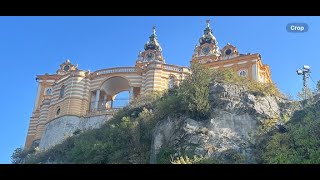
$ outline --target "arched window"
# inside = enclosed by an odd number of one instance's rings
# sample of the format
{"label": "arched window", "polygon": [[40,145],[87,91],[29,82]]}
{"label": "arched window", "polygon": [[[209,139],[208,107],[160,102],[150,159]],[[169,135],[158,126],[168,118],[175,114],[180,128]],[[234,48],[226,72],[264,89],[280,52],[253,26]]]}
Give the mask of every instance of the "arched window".
{"label": "arched window", "polygon": [[245,70],[240,70],[239,72],[239,76],[244,77],[248,76],[247,75],[247,71]]}
{"label": "arched window", "polygon": [[170,76],[168,82],[168,88],[170,89],[174,87],[174,77],[172,76]]}
{"label": "arched window", "polygon": [[59,116],[61,111],[60,107],[58,107],[56,111],[56,116]]}
{"label": "arched window", "polygon": [[60,92],[59,97],[60,99],[64,97],[65,93],[65,85],[62,85],[61,89],[60,87]]}

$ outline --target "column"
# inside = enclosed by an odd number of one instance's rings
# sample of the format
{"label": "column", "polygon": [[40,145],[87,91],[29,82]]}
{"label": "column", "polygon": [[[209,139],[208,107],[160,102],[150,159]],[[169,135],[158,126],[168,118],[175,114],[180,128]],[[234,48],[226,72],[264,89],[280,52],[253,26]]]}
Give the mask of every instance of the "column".
{"label": "column", "polygon": [[106,103],[107,101],[107,95],[105,93],[103,103]]}
{"label": "column", "polygon": [[256,63],[252,65],[252,76],[253,80],[259,81],[258,70],[258,68],[256,62],[254,62]]}
{"label": "column", "polygon": [[98,108],[99,99],[100,95],[100,90],[98,90],[96,91],[95,104],[94,109],[97,110]]}
{"label": "column", "polygon": [[107,95],[105,93],[103,103],[103,108],[105,111],[106,107],[107,99]]}
{"label": "column", "polygon": [[131,86],[130,88],[129,95],[129,102],[131,102],[132,101],[134,96],[134,92],[133,91],[134,87]]}

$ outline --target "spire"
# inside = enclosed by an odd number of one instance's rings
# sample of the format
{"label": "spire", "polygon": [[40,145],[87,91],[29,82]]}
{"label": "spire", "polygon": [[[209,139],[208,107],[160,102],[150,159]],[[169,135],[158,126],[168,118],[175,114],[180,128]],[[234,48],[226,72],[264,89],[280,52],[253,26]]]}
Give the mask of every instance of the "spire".
{"label": "spire", "polygon": [[156,30],[155,26],[153,26],[153,30],[151,35],[149,37],[149,41],[145,44],[144,49],[147,50],[151,49],[152,50],[157,50],[162,51],[162,48],[161,48],[159,43],[158,42],[156,34]]}
{"label": "spire", "polygon": [[216,44],[217,44],[216,39],[213,35],[212,33],[212,29],[210,27],[210,20],[206,20],[206,28],[204,29],[204,33],[202,37],[199,40],[199,41],[201,45],[205,43]]}

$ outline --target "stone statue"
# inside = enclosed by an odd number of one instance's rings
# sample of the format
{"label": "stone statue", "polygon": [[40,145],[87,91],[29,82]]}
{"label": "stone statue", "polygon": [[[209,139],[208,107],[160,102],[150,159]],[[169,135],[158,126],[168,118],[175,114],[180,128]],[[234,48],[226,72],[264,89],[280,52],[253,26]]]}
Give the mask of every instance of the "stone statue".
{"label": "stone statue", "polygon": [[206,23],[208,29],[210,26],[210,20],[206,20]]}

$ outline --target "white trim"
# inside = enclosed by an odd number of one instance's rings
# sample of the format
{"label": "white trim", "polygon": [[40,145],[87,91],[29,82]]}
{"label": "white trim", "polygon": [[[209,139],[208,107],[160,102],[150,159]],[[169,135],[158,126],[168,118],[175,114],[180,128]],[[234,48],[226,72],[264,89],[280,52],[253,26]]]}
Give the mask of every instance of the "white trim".
{"label": "white trim", "polygon": [[55,82],[55,80],[45,80],[45,82]]}
{"label": "white trim", "polygon": [[235,65],[233,64],[229,64],[227,65],[223,65],[223,67],[229,67]]}
{"label": "white trim", "polygon": [[38,83],[37,90],[36,99],[34,105],[34,107],[33,111],[35,111],[38,106],[39,97],[41,88],[40,87],[40,83]]}
{"label": "white trim", "polygon": [[67,76],[57,81],[56,84],[58,84],[62,81],[63,81],[68,78],[72,76],[69,76],[71,75]]}
{"label": "white trim", "polygon": [[38,82],[55,82],[55,80],[38,80]]}
{"label": "white trim", "polygon": [[218,66],[214,67],[211,67],[211,69],[218,69],[220,67]]}
{"label": "white trim", "polygon": [[248,62],[249,61],[245,61],[241,62],[236,63],[238,64],[244,64]]}

